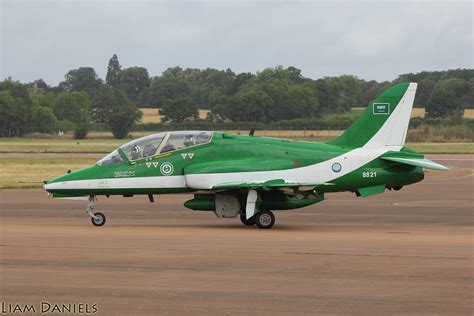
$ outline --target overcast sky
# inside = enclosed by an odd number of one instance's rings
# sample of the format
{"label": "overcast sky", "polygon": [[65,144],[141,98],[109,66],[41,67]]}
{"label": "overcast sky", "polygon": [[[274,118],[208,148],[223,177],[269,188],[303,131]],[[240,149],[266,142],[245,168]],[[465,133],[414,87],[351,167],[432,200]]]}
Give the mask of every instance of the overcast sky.
{"label": "overcast sky", "polygon": [[236,72],[253,72],[278,65],[299,67],[305,76],[312,78],[345,74],[354,74],[364,79],[391,80],[401,73],[458,68],[473,68],[473,1],[398,1],[394,2],[382,1],[267,1],[263,2],[225,1],[200,2],[180,1],[41,1],[1,0],[1,53],[0,78],[8,77],[25,82],[41,78],[51,85],[56,85],[70,69],[85,66],[94,67],[101,78],[105,78],[108,60],[116,52],[123,67],[136,66],[146,67],[151,75],[157,75],[170,66],[202,68],[210,67],[221,69],[230,68]]}

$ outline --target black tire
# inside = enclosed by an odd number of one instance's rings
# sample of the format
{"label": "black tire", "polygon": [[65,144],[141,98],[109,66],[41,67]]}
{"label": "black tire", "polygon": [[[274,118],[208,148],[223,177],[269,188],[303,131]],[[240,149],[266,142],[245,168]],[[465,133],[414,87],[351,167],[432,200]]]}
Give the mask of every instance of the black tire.
{"label": "black tire", "polygon": [[106,222],[106,218],[104,214],[100,212],[97,212],[93,214],[97,217],[98,217],[97,219],[93,218],[91,218],[91,221],[93,225],[98,227],[103,226]]}
{"label": "black tire", "polygon": [[256,221],[255,216],[254,216],[247,220],[245,214],[241,214],[240,217],[241,222],[245,225],[248,226],[255,225]]}
{"label": "black tire", "polygon": [[256,226],[262,229],[268,229],[272,228],[275,222],[275,217],[271,211],[265,210],[259,213],[255,216],[256,220]]}

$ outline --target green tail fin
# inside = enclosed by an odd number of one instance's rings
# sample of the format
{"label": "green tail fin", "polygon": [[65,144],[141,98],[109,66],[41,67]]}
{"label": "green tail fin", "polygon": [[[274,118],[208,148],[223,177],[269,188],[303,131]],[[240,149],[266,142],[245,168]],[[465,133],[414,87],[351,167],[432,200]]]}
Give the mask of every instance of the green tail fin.
{"label": "green tail fin", "polygon": [[343,147],[356,148],[360,147],[369,148],[377,148],[385,146],[403,146],[405,139],[414,99],[417,85],[416,83],[401,83],[390,88],[385,91],[371,103],[368,106],[361,115],[341,136],[329,142],[329,144]]}

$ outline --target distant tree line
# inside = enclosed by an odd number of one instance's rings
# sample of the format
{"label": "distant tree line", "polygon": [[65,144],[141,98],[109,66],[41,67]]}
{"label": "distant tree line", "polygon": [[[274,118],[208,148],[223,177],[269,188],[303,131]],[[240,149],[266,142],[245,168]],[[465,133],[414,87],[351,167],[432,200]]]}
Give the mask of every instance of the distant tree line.
{"label": "distant tree line", "polygon": [[274,126],[276,122],[320,122],[322,117],[328,114],[348,112],[353,106],[365,106],[386,88],[397,82],[412,81],[420,83],[414,105],[425,107],[429,118],[461,117],[464,108],[474,108],[474,69],[462,69],[405,74],[390,82],[366,81],[351,75],[344,75],[314,80],[303,76],[300,70],[294,67],[282,67],[268,68],[255,74],[243,73],[237,74],[230,70],[180,68],[180,67],[167,68],[160,76],[150,77],[147,69],[140,67],[122,68],[116,55],[109,60],[105,83],[90,66],[70,70],[65,76],[65,80],[52,88],[40,79],[26,85],[8,78],[0,83],[0,136],[5,137],[19,136],[30,132],[51,133],[59,130],[74,131],[75,138],[84,138],[92,126],[99,124],[110,129],[116,138],[124,138],[139,121],[142,114],[138,108],[143,107],[159,108],[166,121],[179,124],[188,121],[198,121],[198,109],[210,109],[207,121],[211,124],[255,122]]}

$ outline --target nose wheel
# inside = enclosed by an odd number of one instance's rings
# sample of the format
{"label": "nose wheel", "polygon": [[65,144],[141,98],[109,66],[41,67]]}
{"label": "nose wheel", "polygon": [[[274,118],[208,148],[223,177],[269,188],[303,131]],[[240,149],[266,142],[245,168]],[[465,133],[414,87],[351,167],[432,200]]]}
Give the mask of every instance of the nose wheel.
{"label": "nose wheel", "polygon": [[89,200],[87,206],[86,213],[91,217],[91,221],[94,226],[98,227],[103,226],[106,222],[106,217],[103,213],[99,212],[94,212],[94,209],[96,197],[91,195],[90,197],[89,195]]}
{"label": "nose wheel", "polygon": [[91,221],[94,226],[99,226],[97,227],[103,226],[106,222],[106,218],[104,214],[100,212],[96,212],[92,214],[95,216],[93,217],[91,217]]}

